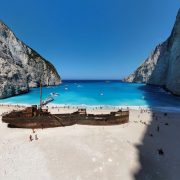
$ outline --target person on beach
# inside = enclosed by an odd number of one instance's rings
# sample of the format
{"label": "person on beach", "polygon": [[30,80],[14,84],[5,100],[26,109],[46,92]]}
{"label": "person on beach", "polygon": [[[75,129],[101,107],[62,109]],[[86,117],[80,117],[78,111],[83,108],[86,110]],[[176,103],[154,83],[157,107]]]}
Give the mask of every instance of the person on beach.
{"label": "person on beach", "polygon": [[32,135],[29,136],[30,141],[33,141]]}
{"label": "person on beach", "polygon": [[158,133],[160,129],[159,125],[158,124],[157,129]]}
{"label": "person on beach", "polygon": [[32,129],[33,133],[35,133],[35,131],[36,130]]}
{"label": "person on beach", "polygon": [[38,140],[37,133],[35,136],[35,140]]}

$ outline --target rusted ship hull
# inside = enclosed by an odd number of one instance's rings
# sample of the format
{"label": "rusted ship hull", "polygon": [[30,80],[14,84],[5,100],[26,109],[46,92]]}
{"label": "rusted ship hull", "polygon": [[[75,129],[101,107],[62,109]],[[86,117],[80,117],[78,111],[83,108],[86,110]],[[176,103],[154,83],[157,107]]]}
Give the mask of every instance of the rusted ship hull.
{"label": "rusted ship hull", "polygon": [[[23,111],[21,112],[13,112],[6,115],[2,116],[2,121],[9,124],[8,125],[9,127],[24,128],[29,128],[33,129],[42,128],[46,128],[59,127],[68,126],[76,124],[85,125],[115,125],[127,123],[129,120],[129,112],[127,111],[123,111],[116,113],[104,114],[98,115],[82,113],[77,112],[70,114],[51,114],[47,112],[43,113],[37,113],[32,115],[32,116]],[[22,112],[24,113],[22,116]]]}
{"label": "rusted ship hull", "polygon": [[29,128],[33,129],[44,128],[48,128],[64,126],[68,126],[76,124],[76,122],[74,122],[71,120],[63,121],[65,120],[59,120],[55,118],[52,116],[47,117],[43,117],[39,116],[41,117],[30,118],[26,119],[27,118],[20,118],[16,120],[10,118],[2,119],[3,122],[8,123],[8,127],[21,128]]}

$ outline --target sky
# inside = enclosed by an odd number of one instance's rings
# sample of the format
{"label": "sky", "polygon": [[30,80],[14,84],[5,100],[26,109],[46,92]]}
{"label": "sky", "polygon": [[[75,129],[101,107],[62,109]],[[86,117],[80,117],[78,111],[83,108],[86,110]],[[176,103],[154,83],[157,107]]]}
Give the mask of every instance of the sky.
{"label": "sky", "polygon": [[177,12],[180,7],[180,0],[0,0],[1,9],[0,14],[0,19],[11,28],[18,38],[42,55],[45,58],[54,64],[62,79],[120,79],[133,72],[148,56],[152,52],[156,45],[167,39],[170,34],[174,24]]}

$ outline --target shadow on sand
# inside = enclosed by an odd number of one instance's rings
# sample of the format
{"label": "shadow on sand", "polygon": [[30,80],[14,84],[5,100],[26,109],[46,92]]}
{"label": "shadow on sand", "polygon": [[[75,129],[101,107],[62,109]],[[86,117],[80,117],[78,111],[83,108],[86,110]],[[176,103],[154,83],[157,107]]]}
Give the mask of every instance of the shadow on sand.
{"label": "shadow on sand", "polygon": [[[180,140],[179,142],[180,134],[180,113],[170,112],[158,112],[154,109],[151,114],[151,123],[146,125],[147,127],[146,131],[142,140],[142,144],[136,146],[139,154],[138,157],[139,157],[140,169],[133,174],[135,180],[176,180],[180,179]],[[154,103],[150,101],[151,97],[147,97],[146,100],[150,107]],[[146,86],[142,86],[140,89],[146,94]]]}

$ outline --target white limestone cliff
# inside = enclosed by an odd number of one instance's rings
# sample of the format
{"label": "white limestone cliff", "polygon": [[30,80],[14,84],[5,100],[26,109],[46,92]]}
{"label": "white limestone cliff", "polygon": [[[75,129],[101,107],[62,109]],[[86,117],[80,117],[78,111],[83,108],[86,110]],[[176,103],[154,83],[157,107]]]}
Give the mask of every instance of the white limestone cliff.
{"label": "white limestone cliff", "polygon": [[38,87],[40,83],[41,78],[43,86],[50,85],[56,85],[60,84],[61,80],[54,66],[50,62],[46,60],[36,52],[32,49],[26,45],[16,37],[12,31],[0,20],[0,98],[4,98],[23,93],[28,92],[29,87]]}
{"label": "white limestone cliff", "polygon": [[171,92],[176,95],[180,95],[180,11],[179,9],[174,27],[170,36],[165,42],[157,46],[150,56],[145,60],[145,61],[135,72],[124,79],[125,82],[134,82],[145,83],[155,85],[163,86],[163,87]]}

